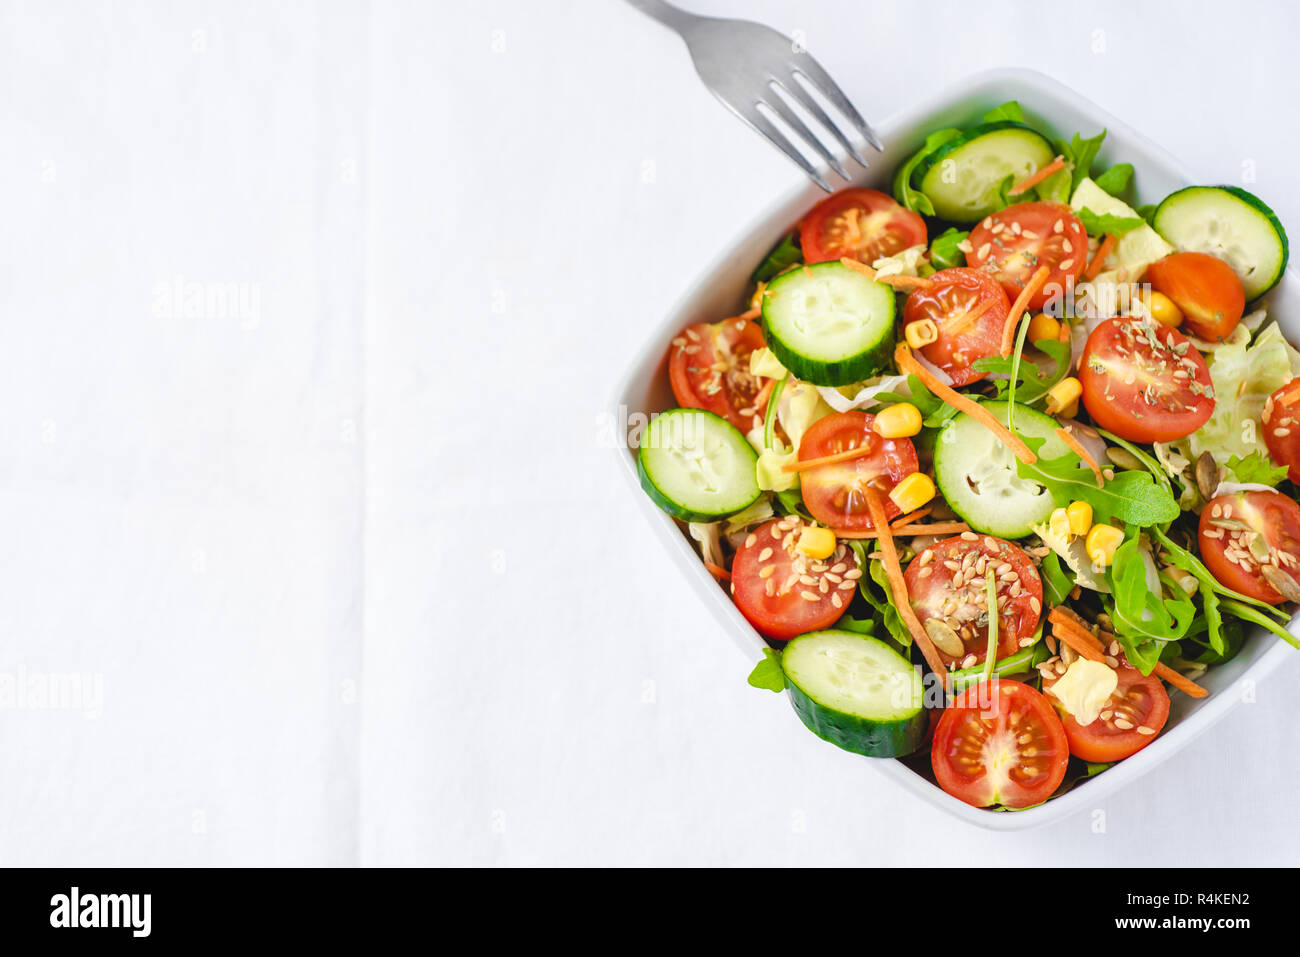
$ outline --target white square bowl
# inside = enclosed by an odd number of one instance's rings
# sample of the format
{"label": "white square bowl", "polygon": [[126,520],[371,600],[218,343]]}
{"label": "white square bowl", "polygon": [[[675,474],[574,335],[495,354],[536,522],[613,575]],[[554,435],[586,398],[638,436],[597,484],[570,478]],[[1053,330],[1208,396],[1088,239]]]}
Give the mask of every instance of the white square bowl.
{"label": "white square bowl", "polygon": [[[886,149],[856,183],[889,192],[893,169],[917,148],[928,132],[941,127],[972,125],[988,109],[1007,100],[1018,100],[1031,123],[1066,138],[1076,131],[1086,136],[1108,130],[1098,167],[1126,161],[1134,164],[1137,193],[1150,202],[1198,180],[1168,154],[1125,124],[1047,76],[1032,71],[1007,69],[981,73],[896,115],[876,127]],[[1243,697],[1241,683],[1260,680],[1286,656],[1297,652],[1259,628],[1232,661],[1214,668],[1200,681],[1212,694],[1198,701],[1176,692],[1167,728],[1151,745],[1107,771],[1037,808],[1012,813],[975,809],[946,794],[936,784],[898,760],[862,758],[918,797],[973,825],[996,830],[1022,830],[1058,820],[1096,803],[1177,752],[1232,710]],[[623,380],[614,402],[617,421],[628,422],[628,414],[660,412],[676,405],[667,382],[667,358],[670,340],[687,324],[717,320],[744,310],[751,271],[801,216],[825,194],[810,183],[773,204],[737,236],[737,240],[707,267],[649,338]],[[753,664],[766,645],[704,568],[689,537],[639,489],[634,450],[618,449],[623,474],[685,579],[711,611],[720,628],[736,642]],[[1300,338],[1300,285],[1289,268],[1284,281],[1268,294],[1270,309],[1292,341]],[[827,746],[809,733],[809,747]]]}

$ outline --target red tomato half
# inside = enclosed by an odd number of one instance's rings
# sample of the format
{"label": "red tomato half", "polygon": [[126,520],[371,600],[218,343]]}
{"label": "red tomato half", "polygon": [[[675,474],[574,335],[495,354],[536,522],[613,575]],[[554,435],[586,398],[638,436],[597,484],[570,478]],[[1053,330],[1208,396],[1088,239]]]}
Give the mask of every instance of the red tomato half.
{"label": "red tomato half", "polygon": [[823,200],[810,211],[801,227],[800,241],[805,262],[811,263],[850,258],[869,264],[880,258],[891,256],[911,247],[927,242],[927,229],[921,216],[904,208],[887,194],[872,189],[845,189]]}
{"label": "red tomato half", "polygon": [[746,619],[762,634],[772,639],[787,640],[807,632],[828,628],[843,615],[853,597],[860,574],[855,553],[840,542],[831,557],[822,562],[812,559],[795,549],[805,523],[795,516],[770,521],[750,534],[735,556],[731,571],[734,602]]}
{"label": "red tomato half", "polygon": [[1149,318],[1121,317],[1101,322],[1089,336],[1078,366],[1085,408],[1097,425],[1131,441],[1145,443],[1173,441],[1191,434],[1210,418],[1215,406],[1208,366],[1198,350],[1177,330],[1159,325]]}
{"label": "red tomato half", "polygon": [[1222,584],[1246,595],[1271,604],[1279,604],[1286,600],[1281,591],[1294,588],[1300,592],[1300,505],[1282,493],[1262,490],[1233,493],[1217,497],[1205,505],[1199,520],[1199,547],[1204,564]]}
{"label": "red tomato half", "polygon": [[1277,464],[1288,468],[1288,475],[1292,482],[1300,483],[1300,418],[1300,406],[1295,405],[1300,399],[1300,378],[1296,378],[1273,393],[1266,402],[1261,418],[1262,434],[1270,456]]}
{"label": "red tomato half", "polygon": [[680,407],[705,409],[720,416],[745,433],[762,424],[765,408],[755,408],[755,400],[761,389],[761,382],[749,372],[750,357],[753,351],[764,346],[763,335],[757,323],[739,319],[730,319],[714,324],[701,323],[688,328],[672,342],[669,367],[671,389]]}
{"label": "red tomato half", "polygon": [[1071,754],[1088,762],[1105,763],[1118,761],[1130,756],[1149,744],[1163,728],[1169,716],[1170,699],[1160,679],[1154,676],[1145,676],[1131,666],[1118,669],[1118,684],[1096,720],[1085,726],[1078,723],[1048,691],[1058,678],[1044,680],[1044,694],[1056,707],[1067,737]]}
{"label": "red tomato half", "polygon": [[1053,794],[1064,778],[1069,756],[1068,742],[1059,717],[1044,696],[1029,686],[1016,681],[995,680],[963,690],[944,712],[935,733],[931,751],[932,768],[943,791],[973,806],[982,807],[998,804],[1011,808],[1024,808],[1043,802]]}
{"label": "red tomato half", "polygon": [[1052,202],[1033,202],[1012,205],[990,215],[971,231],[969,239],[973,252],[967,256],[968,265],[984,270],[999,281],[1013,300],[1040,266],[1048,266],[1050,271],[1043,288],[1029,300],[1027,309],[1038,310],[1051,299],[1064,296],[1082,274],[1088,258],[1088,238],[1084,226],[1065,204]]}
{"label": "red tomato half", "polygon": [[973,541],[959,536],[941,541],[922,550],[906,569],[905,577],[912,607],[927,632],[947,626],[943,636],[950,630],[961,642],[964,649],[957,654],[937,648],[945,664],[972,667],[986,659],[989,629],[987,610],[986,577],[990,572],[996,576],[999,629],[997,655],[998,660],[1019,651],[1021,641],[1035,634],[1042,609],[1042,584],[1037,570],[1027,554],[1011,542],[989,536],[979,536]]}
{"label": "red tomato half", "polygon": [[969,368],[976,359],[1000,353],[1002,336],[1011,304],[1003,288],[987,273],[967,268],[950,268],[931,275],[931,286],[914,291],[907,299],[904,310],[904,326],[916,321],[929,318],[938,326],[939,336],[937,341],[920,349],[925,358],[949,374],[957,387],[967,385],[987,375]]}
{"label": "red tomato half", "polygon": [[797,456],[800,461],[816,459],[857,448],[868,448],[870,452],[852,460],[813,467],[800,473],[802,498],[812,517],[827,527],[850,530],[865,530],[873,527],[863,488],[873,488],[881,497],[887,516],[891,518],[902,512],[888,495],[902,479],[919,470],[915,446],[909,438],[885,439],[873,431],[874,415],[857,411],[831,414],[815,422],[802,436]]}
{"label": "red tomato half", "polygon": [[1234,269],[1225,262],[1207,253],[1183,252],[1171,255],[1150,265],[1146,272],[1146,278],[1154,288],[1172,300],[1184,313],[1186,326],[1201,339],[1213,341],[1225,338],[1239,323],[1245,309],[1245,296],[1242,284]]}

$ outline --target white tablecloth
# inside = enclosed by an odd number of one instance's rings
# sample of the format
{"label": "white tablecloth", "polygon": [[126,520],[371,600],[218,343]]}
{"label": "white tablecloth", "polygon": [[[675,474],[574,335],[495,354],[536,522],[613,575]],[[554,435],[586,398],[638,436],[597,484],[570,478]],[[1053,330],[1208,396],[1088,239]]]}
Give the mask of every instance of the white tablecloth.
{"label": "white tablecloth", "polygon": [[[1021,836],[977,833],[910,799],[859,760],[814,740],[778,699],[745,686],[749,666],[677,580],[598,441],[597,417],[645,330],[746,219],[799,176],[700,88],[678,40],[621,3],[248,3],[0,4],[0,311],[2,334],[0,492],[0,862],[8,864],[454,863],[900,864],[951,858],[1021,864],[1294,863],[1300,839],[1290,800],[1300,777],[1290,746],[1299,655],[1227,721],[1105,806],[1105,834],[1088,814]],[[1272,105],[1298,80],[1291,42],[1300,14],[1285,4],[1241,3],[1209,33],[1191,5],[1098,3],[1068,13],[1025,3],[972,19],[969,4],[929,4],[922,23],[904,3],[700,2],[695,9],[751,16],[801,36],[869,116],[881,116],[973,70],[1019,64],[1050,73],[1146,131],[1212,181],[1239,182],[1247,169],[1286,223],[1300,223],[1300,197],[1288,173],[1300,136]]]}

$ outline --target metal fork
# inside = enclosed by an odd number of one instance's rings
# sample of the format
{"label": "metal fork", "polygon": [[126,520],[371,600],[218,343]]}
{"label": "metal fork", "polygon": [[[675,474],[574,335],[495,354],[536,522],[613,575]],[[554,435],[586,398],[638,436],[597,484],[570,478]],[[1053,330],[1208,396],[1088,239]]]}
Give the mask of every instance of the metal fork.
{"label": "metal fork", "polygon": [[[801,119],[792,104],[798,104],[855,160],[865,168],[868,164],[866,153],[849,132],[879,151],[883,149],[873,130],[821,66],[789,38],[764,25],[748,21],[694,15],[661,0],[627,0],[630,4],[677,32],[686,43],[697,72],[705,84],[728,109],[792,160],[822,189],[831,192],[826,169],[811,162],[799,149],[800,142],[846,180],[851,178],[839,158]],[[820,94],[848,123],[835,123],[810,93]],[[787,126],[796,143],[759,108],[766,108]]]}

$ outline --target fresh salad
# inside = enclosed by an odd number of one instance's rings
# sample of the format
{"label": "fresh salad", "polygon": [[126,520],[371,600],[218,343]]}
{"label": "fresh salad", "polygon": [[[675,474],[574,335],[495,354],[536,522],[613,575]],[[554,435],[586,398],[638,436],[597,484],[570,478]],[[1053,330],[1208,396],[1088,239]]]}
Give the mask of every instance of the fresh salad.
{"label": "fresh salad", "polygon": [[1239,187],[1195,186],[1138,206],[1131,164],[1095,168],[1105,134],[1055,140],[1011,101],[967,129],[937,129],[896,172],[891,195],[872,189],[845,189],[816,204],[756,269],[748,311],[732,317],[704,317],[674,338],[666,361],[677,407],[653,417],[639,438],[638,469],[644,490],[691,535],[706,567],[769,646],[748,682],[786,693],[808,729],[844,749],[876,758],[903,758],[953,796],[978,808],[1021,809],[1042,803],[1150,745],[1167,725],[1173,692],[1203,698],[1202,674],[1235,656],[1257,625],[1296,646],[1287,630],[1300,590],[1300,358],[1268,313],[1266,294],[1281,278],[1289,255],[1286,234],[1268,205]]}

